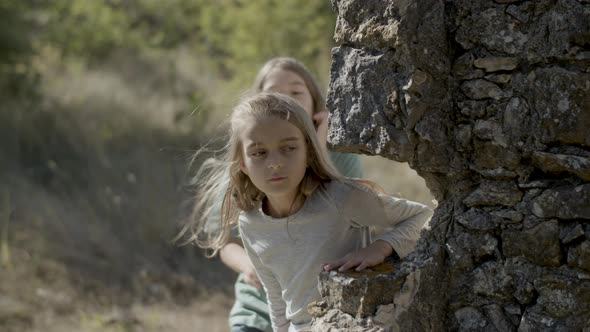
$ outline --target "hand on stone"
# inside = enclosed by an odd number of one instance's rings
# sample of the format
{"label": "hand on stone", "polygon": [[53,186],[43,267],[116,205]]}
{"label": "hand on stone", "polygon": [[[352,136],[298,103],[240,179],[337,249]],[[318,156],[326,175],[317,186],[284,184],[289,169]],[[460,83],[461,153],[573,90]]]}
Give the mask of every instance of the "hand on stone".
{"label": "hand on stone", "polygon": [[393,253],[393,249],[388,242],[381,240],[377,240],[369,246],[348,254],[338,260],[322,264],[323,270],[328,271],[338,268],[338,272],[343,272],[351,268],[356,267],[355,271],[361,271],[366,268],[374,266],[383,262],[385,258]]}

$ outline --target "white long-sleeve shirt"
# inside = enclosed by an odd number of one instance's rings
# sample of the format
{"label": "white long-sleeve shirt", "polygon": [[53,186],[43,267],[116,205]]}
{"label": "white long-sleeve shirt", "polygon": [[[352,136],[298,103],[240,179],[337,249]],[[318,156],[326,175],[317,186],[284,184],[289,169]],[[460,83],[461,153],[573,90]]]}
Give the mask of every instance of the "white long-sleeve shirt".
{"label": "white long-sleeve shirt", "polygon": [[272,324],[275,331],[287,331],[290,323],[297,325],[306,324],[312,319],[306,310],[308,303],[321,299],[317,284],[322,263],[336,260],[368,244],[370,226],[375,235],[371,240],[386,240],[400,257],[404,257],[414,249],[424,224],[432,215],[432,211],[424,205],[414,202],[388,196],[377,196],[361,185],[349,180],[327,182],[319,187],[307,198],[300,210],[287,218],[273,218],[264,213],[260,205],[256,208],[241,213],[239,227],[244,246],[252,262],[267,293]]}

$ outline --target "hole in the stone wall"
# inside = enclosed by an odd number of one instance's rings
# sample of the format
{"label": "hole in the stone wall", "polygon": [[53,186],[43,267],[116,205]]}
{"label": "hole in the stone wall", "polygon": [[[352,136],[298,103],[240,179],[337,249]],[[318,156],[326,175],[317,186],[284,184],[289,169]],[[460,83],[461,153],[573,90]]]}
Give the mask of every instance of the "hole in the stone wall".
{"label": "hole in the stone wall", "polygon": [[436,202],[433,196],[427,186],[424,179],[406,163],[397,162],[378,156],[361,156],[364,173],[364,178],[375,182],[382,186],[388,194],[397,196],[422,203],[432,208],[436,208]]}

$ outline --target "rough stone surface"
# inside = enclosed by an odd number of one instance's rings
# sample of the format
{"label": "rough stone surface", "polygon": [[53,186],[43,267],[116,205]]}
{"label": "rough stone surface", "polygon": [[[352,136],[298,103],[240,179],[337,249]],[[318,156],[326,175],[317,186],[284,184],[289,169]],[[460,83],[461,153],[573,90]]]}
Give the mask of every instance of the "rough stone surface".
{"label": "rough stone surface", "polygon": [[536,305],[544,312],[550,316],[561,320],[565,320],[569,318],[575,318],[578,316],[586,315],[586,319],[590,318],[588,314],[590,311],[590,281],[586,280],[580,280],[574,276],[555,274],[546,274],[535,279],[534,285],[539,294]]}
{"label": "rough stone surface", "polygon": [[513,290],[512,279],[501,264],[491,261],[483,264],[473,270],[470,276],[470,281],[468,285],[466,285],[468,289],[476,294],[488,297],[492,297],[504,300],[511,298]]}
{"label": "rough stone surface", "polygon": [[[455,270],[468,270],[474,267],[478,263],[495,254],[497,249],[498,241],[496,238],[488,234],[473,234],[461,232],[456,238],[451,239],[446,243],[446,247],[449,258],[449,265],[453,266]],[[466,248],[470,248],[470,250],[466,250]]]}
{"label": "rough stone surface", "polygon": [[585,185],[560,187],[545,190],[542,194],[533,201],[531,209],[536,216],[543,218],[550,218],[554,217],[562,219],[590,219],[590,184],[583,184]]}
{"label": "rough stone surface", "polygon": [[378,155],[408,164],[422,176],[440,204],[416,251],[397,265],[396,271],[361,277],[321,276],[322,304],[315,307],[314,327],[318,331],[367,331],[378,328],[389,331],[590,331],[590,313],[590,69],[590,0],[496,0],[492,1],[444,0],[331,0],[338,15],[334,39],[341,45],[334,49],[328,100],[330,119],[329,143],[338,150]]}
{"label": "rough stone surface", "polygon": [[566,223],[561,227],[560,232],[560,239],[563,244],[568,244],[575,240],[576,240],[585,235],[584,229],[583,228],[581,224],[578,224]]}
{"label": "rough stone surface", "polygon": [[474,191],[466,197],[462,202],[468,206],[492,206],[497,205],[512,206],[518,202],[519,202],[523,195],[514,182],[510,181],[492,181],[486,180]]}
{"label": "rough stone surface", "polygon": [[407,271],[400,269],[400,265],[395,266],[390,263],[384,263],[384,264],[370,269],[367,272],[361,273],[354,271],[340,273],[336,271],[326,272],[321,273],[319,279],[319,284],[320,294],[326,299],[328,306],[358,318],[366,317],[375,314],[378,306],[392,303],[394,299],[394,295],[400,291],[403,285]]}
{"label": "rough stone surface", "polygon": [[379,306],[379,307],[373,319],[374,323],[378,324],[378,325],[383,327],[385,330],[389,330],[392,328],[391,324],[393,320],[395,307],[393,303],[392,304]]}
{"label": "rough stone surface", "polygon": [[512,324],[506,316],[503,309],[497,304],[492,304],[483,307],[484,311],[486,315],[490,320],[492,325],[495,327],[496,331],[514,331],[515,329],[514,325]]}
{"label": "rough stone surface", "polygon": [[502,93],[502,89],[497,85],[489,81],[482,79],[476,79],[474,80],[469,80],[462,84],[461,89],[465,95],[469,98],[476,100],[492,98],[496,99],[501,97]]}
{"label": "rough stone surface", "polygon": [[587,240],[574,247],[570,248],[568,252],[567,261],[568,261],[568,265],[586,270],[586,271],[590,271],[590,241]]}
{"label": "rough stone surface", "polygon": [[[586,147],[590,147],[590,135],[586,134],[590,124],[590,112],[586,111],[590,108],[590,73],[584,73],[557,67],[536,69],[528,74],[516,74],[512,81],[515,93],[519,93],[529,102],[532,109],[536,110],[535,114],[531,114],[529,126],[530,133],[539,133],[537,139],[543,144],[578,144]],[[580,82],[573,85],[572,82]]]}
{"label": "rough stone surface", "polygon": [[532,156],[533,165],[548,173],[572,173],[578,176],[583,180],[590,181],[590,159],[578,156],[558,154],[553,154],[535,151]]}
{"label": "rough stone surface", "polygon": [[544,273],[542,269],[529,263],[524,257],[513,257],[512,258],[508,258],[504,264],[504,269],[511,280],[511,286],[513,289],[513,295],[517,302],[510,305],[518,305],[519,314],[517,313],[518,317],[522,316],[521,306],[531,305],[534,301],[537,294],[534,285],[534,276]]}
{"label": "rough stone surface", "polygon": [[461,331],[490,331],[491,327],[489,322],[486,318],[480,311],[473,307],[465,307],[458,310],[454,312],[455,318],[458,322],[460,332]]}
{"label": "rough stone surface", "polygon": [[500,218],[495,217],[492,215],[481,210],[476,209],[472,208],[465,213],[457,217],[457,221],[462,225],[467,228],[472,230],[485,231],[489,231],[494,229],[498,227],[501,222]]}
{"label": "rough stone surface", "polygon": [[474,65],[479,68],[483,68],[487,72],[492,72],[504,70],[511,70],[515,69],[518,65],[518,59],[514,57],[485,57],[487,58],[482,58],[474,60]]}
{"label": "rough stone surface", "polygon": [[336,309],[332,309],[323,316],[321,320],[314,320],[311,329],[312,332],[383,332],[386,330],[380,326],[373,324],[370,320],[364,319],[357,319]]}
{"label": "rough stone surface", "polygon": [[561,257],[559,237],[559,228],[556,220],[541,223],[529,229],[520,231],[506,230],[502,232],[503,253],[507,256],[518,256],[522,255],[532,262],[546,266],[559,266]]}
{"label": "rough stone surface", "polygon": [[516,223],[522,221],[523,217],[522,213],[513,210],[501,209],[499,210],[491,211],[490,214],[497,217],[503,218],[503,222],[506,223]]}

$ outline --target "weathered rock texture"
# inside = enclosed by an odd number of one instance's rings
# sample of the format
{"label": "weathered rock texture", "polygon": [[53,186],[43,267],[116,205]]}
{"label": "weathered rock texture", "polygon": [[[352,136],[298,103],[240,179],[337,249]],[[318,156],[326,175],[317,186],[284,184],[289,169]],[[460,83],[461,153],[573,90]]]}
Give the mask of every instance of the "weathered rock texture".
{"label": "weathered rock texture", "polygon": [[325,300],[311,308],[316,316],[313,324],[315,331],[445,331],[590,331],[590,314],[590,0],[497,0],[493,1],[455,0],[332,0],[338,15],[335,38],[341,46],[334,49],[328,103],[331,113],[329,142],[341,150],[377,155],[408,163],[425,179],[440,205],[415,254],[379,276],[322,274],[320,285]]}

